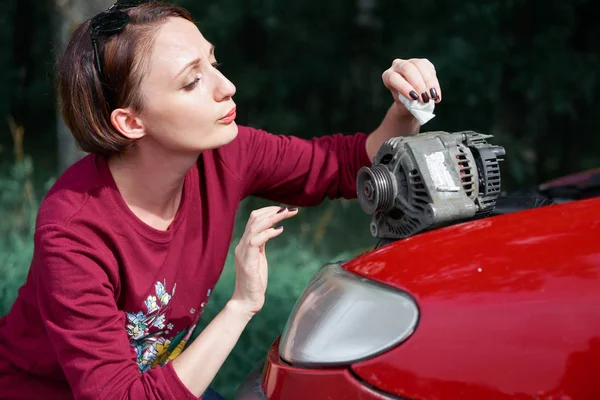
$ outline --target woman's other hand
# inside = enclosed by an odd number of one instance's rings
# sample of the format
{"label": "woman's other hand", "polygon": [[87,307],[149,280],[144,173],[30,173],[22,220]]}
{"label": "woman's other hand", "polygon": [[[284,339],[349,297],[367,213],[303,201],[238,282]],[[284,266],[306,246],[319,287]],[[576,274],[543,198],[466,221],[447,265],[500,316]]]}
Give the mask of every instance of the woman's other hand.
{"label": "woman's other hand", "polygon": [[262,308],[264,303],[268,277],[268,266],[265,249],[267,241],[280,235],[283,231],[283,226],[273,227],[283,220],[297,215],[299,211],[295,208],[266,207],[252,211],[243,235],[235,249],[236,279],[234,292],[231,300],[252,316]]}
{"label": "woman's other hand", "polygon": [[426,103],[432,100],[436,103],[441,102],[442,94],[434,65],[427,59],[422,59],[412,58],[407,60],[401,59],[395,59],[390,68],[385,71],[382,75],[382,79],[385,86],[391,91],[392,95],[398,106],[405,110],[404,106],[399,102],[398,93],[400,93],[409,99],[416,100]]}
{"label": "woman's other hand", "polygon": [[254,314],[263,307],[267,282],[267,261],[265,251],[265,246],[268,240],[280,235],[283,231],[282,227],[278,229],[273,226],[297,214],[296,208],[265,207],[252,212],[243,235],[235,249],[236,281],[233,296],[223,309],[188,347],[173,362],[173,368],[182,382],[194,395],[199,396],[206,391],[209,385],[238,341],[241,334]]}

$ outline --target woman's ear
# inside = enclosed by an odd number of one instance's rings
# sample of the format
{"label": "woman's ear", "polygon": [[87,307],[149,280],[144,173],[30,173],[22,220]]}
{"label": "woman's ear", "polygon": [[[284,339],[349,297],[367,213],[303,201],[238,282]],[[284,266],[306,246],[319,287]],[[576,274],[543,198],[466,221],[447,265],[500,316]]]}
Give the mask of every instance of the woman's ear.
{"label": "woman's ear", "polygon": [[119,108],[112,111],[111,116],[111,122],[114,128],[126,137],[133,140],[141,138],[146,134],[141,120],[130,108],[122,109],[124,108]]}

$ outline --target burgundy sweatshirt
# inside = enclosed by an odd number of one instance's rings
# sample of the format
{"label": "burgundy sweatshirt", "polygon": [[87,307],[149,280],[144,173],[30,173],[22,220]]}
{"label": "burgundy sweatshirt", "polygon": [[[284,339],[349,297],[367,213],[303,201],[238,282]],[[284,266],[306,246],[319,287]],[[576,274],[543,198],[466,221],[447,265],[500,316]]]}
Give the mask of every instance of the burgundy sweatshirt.
{"label": "burgundy sweatshirt", "polygon": [[180,381],[169,362],[180,354],[190,337],[222,271],[231,240],[235,217],[240,201],[250,195],[299,206],[317,205],[325,198],[356,198],[355,180],[359,167],[370,164],[365,147],[366,134],[327,136],[310,140],[272,134],[241,126],[238,137],[228,145],[201,154],[196,165],[186,174],[180,207],[169,229],[165,231],[153,229],[135,216],[121,197],[104,157],[88,155],[65,172],[46,195],[40,207],[36,224],[34,253],[29,273],[10,312],[0,319],[0,399],[197,399]]}

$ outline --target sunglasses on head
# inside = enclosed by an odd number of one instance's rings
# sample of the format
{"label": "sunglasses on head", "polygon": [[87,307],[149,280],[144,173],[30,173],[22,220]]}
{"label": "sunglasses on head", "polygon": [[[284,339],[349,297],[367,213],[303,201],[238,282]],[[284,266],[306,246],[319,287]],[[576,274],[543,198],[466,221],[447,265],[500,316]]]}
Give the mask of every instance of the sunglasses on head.
{"label": "sunglasses on head", "polygon": [[95,16],[90,23],[90,34],[93,47],[95,64],[97,70],[100,77],[101,82],[104,82],[102,64],[98,47],[99,38],[108,38],[122,31],[127,26],[130,21],[129,15],[121,10],[135,7],[145,3],[150,3],[154,0],[119,0],[105,11]]}

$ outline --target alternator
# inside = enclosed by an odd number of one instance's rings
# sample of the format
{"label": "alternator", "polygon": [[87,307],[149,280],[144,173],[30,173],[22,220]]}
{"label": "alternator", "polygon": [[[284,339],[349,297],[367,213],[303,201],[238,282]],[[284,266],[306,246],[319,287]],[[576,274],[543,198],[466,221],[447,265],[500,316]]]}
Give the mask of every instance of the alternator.
{"label": "alternator", "polygon": [[493,136],[469,131],[451,133],[438,131],[388,139],[380,148],[371,167],[364,167],[359,170],[357,178],[357,191],[360,204],[364,211],[373,216],[370,228],[373,237],[392,239],[404,238],[426,230],[488,215],[493,211],[501,188],[501,180],[499,162],[506,152],[503,147],[490,144],[485,140]]}

